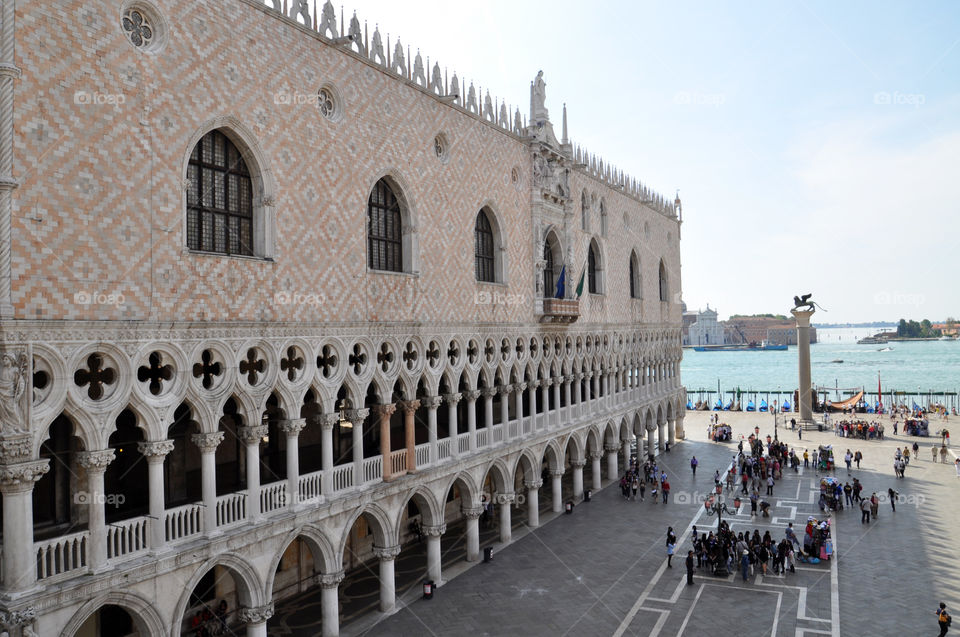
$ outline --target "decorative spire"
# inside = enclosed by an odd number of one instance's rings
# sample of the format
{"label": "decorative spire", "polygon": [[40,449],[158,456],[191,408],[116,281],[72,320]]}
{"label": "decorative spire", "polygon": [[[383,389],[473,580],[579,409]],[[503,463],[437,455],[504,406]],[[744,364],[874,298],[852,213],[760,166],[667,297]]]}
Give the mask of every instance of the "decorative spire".
{"label": "decorative spire", "polygon": [[562,135],[561,144],[565,145],[569,143],[568,137],[567,118],[567,110],[565,102],[563,105],[562,122]]}

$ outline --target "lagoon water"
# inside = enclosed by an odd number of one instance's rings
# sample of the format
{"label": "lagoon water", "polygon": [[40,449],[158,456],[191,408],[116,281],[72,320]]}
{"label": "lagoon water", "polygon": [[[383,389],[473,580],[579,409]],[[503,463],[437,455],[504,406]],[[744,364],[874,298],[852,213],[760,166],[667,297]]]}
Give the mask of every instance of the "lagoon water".
{"label": "lagoon water", "polygon": [[[822,388],[838,387],[842,389],[863,388],[875,394],[879,374],[884,394],[892,390],[908,392],[946,391],[953,392],[960,390],[960,340],[946,341],[896,342],[885,345],[857,345],[856,340],[880,330],[872,328],[817,329],[819,343],[811,345],[812,382]],[[729,352],[699,352],[684,348],[681,369],[681,380],[695,402],[701,389],[716,392],[719,379],[722,392],[739,389],[745,392],[753,390],[792,392],[798,385],[797,348],[792,345],[785,351]]]}

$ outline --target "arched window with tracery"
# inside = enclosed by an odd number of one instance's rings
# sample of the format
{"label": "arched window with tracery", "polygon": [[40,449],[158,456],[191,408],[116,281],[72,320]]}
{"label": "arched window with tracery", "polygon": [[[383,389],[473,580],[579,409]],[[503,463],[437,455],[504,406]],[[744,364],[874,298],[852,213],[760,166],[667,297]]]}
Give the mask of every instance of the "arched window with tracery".
{"label": "arched window with tracery", "polygon": [[543,294],[545,298],[551,298],[556,296],[556,288],[558,273],[556,272],[557,262],[555,254],[557,247],[556,240],[551,232],[546,238],[543,249],[543,254],[545,262],[543,274]]}
{"label": "arched window with tracery", "polygon": [[203,136],[192,150],[187,171],[188,186],[187,193],[187,244],[190,249],[221,254],[254,256],[253,192],[251,176],[241,153],[231,140],[219,130],[212,130]]}
{"label": "arched window with tracery", "polygon": [[494,242],[494,234],[489,220],[485,210],[480,210],[476,217],[475,230],[475,273],[477,281],[488,282],[496,282]]}
{"label": "arched window with tracery", "polygon": [[392,188],[385,180],[381,179],[376,184],[371,192],[368,202],[368,265],[370,269],[377,270],[399,272],[403,272],[403,249],[402,220],[400,204]]}

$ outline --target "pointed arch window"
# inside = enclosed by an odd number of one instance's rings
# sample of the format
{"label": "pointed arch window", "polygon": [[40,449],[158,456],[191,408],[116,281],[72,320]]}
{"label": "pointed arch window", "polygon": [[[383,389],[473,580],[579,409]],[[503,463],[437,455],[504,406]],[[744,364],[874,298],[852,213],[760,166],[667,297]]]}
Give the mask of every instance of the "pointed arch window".
{"label": "pointed arch window", "polygon": [[588,250],[588,291],[592,294],[599,294],[600,292],[597,271],[597,256],[592,242]]}
{"label": "pointed arch window", "polygon": [[494,234],[485,210],[481,210],[477,215],[475,226],[475,273],[477,281],[488,282],[496,282],[494,242]]}
{"label": "pointed arch window", "polygon": [[669,299],[669,286],[667,272],[662,258],[659,265],[659,294],[661,302],[667,302]]}
{"label": "pointed arch window", "polygon": [[543,248],[543,252],[545,263],[543,274],[543,282],[544,286],[543,291],[544,297],[551,298],[556,295],[556,282],[554,248],[552,240],[552,235],[548,235]]}
{"label": "pointed arch window", "polygon": [[629,264],[629,275],[630,297],[636,299],[642,298],[642,290],[640,274],[640,264],[635,252],[632,252]]}
{"label": "pointed arch window", "polygon": [[397,272],[403,272],[403,235],[401,209],[397,198],[392,188],[385,180],[380,179],[371,192],[368,202],[368,265],[370,269]]}
{"label": "pointed arch window", "polygon": [[223,254],[252,256],[254,252],[253,193],[251,176],[241,153],[231,140],[219,130],[212,130],[202,137],[192,151],[187,170],[188,187],[187,192],[187,244],[190,249]]}

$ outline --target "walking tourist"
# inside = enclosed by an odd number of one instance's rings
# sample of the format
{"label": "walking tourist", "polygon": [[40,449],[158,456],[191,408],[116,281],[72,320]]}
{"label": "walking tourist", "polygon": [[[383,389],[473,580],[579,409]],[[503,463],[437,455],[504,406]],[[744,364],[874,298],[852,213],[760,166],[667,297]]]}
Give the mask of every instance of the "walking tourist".
{"label": "walking tourist", "polygon": [[694,478],[696,473],[697,467],[699,463],[696,457],[694,456],[693,456],[690,462],[690,464],[691,468]]}
{"label": "walking tourist", "polygon": [[[747,581],[748,577],[748,573],[750,568],[750,555],[748,550],[744,549],[741,555],[741,567],[742,577],[743,581]],[[944,632],[940,634],[945,634],[945,630]]]}
{"label": "walking tourist", "polygon": [[873,492],[869,500],[872,519],[876,520],[878,516],[879,504],[879,500],[875,492]]}
{"label": "walking tourist", "polygon": [[868,500],[862,499],[860,501],[860,507],[862,515],[861,518],[861,523],[869,523],[871,514],[870,509],[870,504]]}
{"label": "walking tourist", "polygon": [[941,602],[936,612],[938,623],[940,630],[939,636],[942,637],[946,634],[953,620],[947,612],[945,603]]}
{"label": "walking tourist", "polygon": [[937,462],[937,457],[938,453],[937,450],[936,445],[932,445],[931,448],[932,458],[932,462]]}
{"label": "walking tourist", "polygon": [[897,491],[895,491],[892,487],[888,489],[888,495],[893,512],[895,512],[895,507],[896,501],[899,495]]}
{"label": "walking tourist", "polygon": [[940,453],[941,463],[946,463],[947,452],[947,448],[946,445],[942,445],[940,449]]}
{"label": "walking tourist", "polygon": [[854,455],[854,460],[856,464],[858,471],[860,468],[860,463],[863,457],[863,455],[860,450],[857,450]]}

